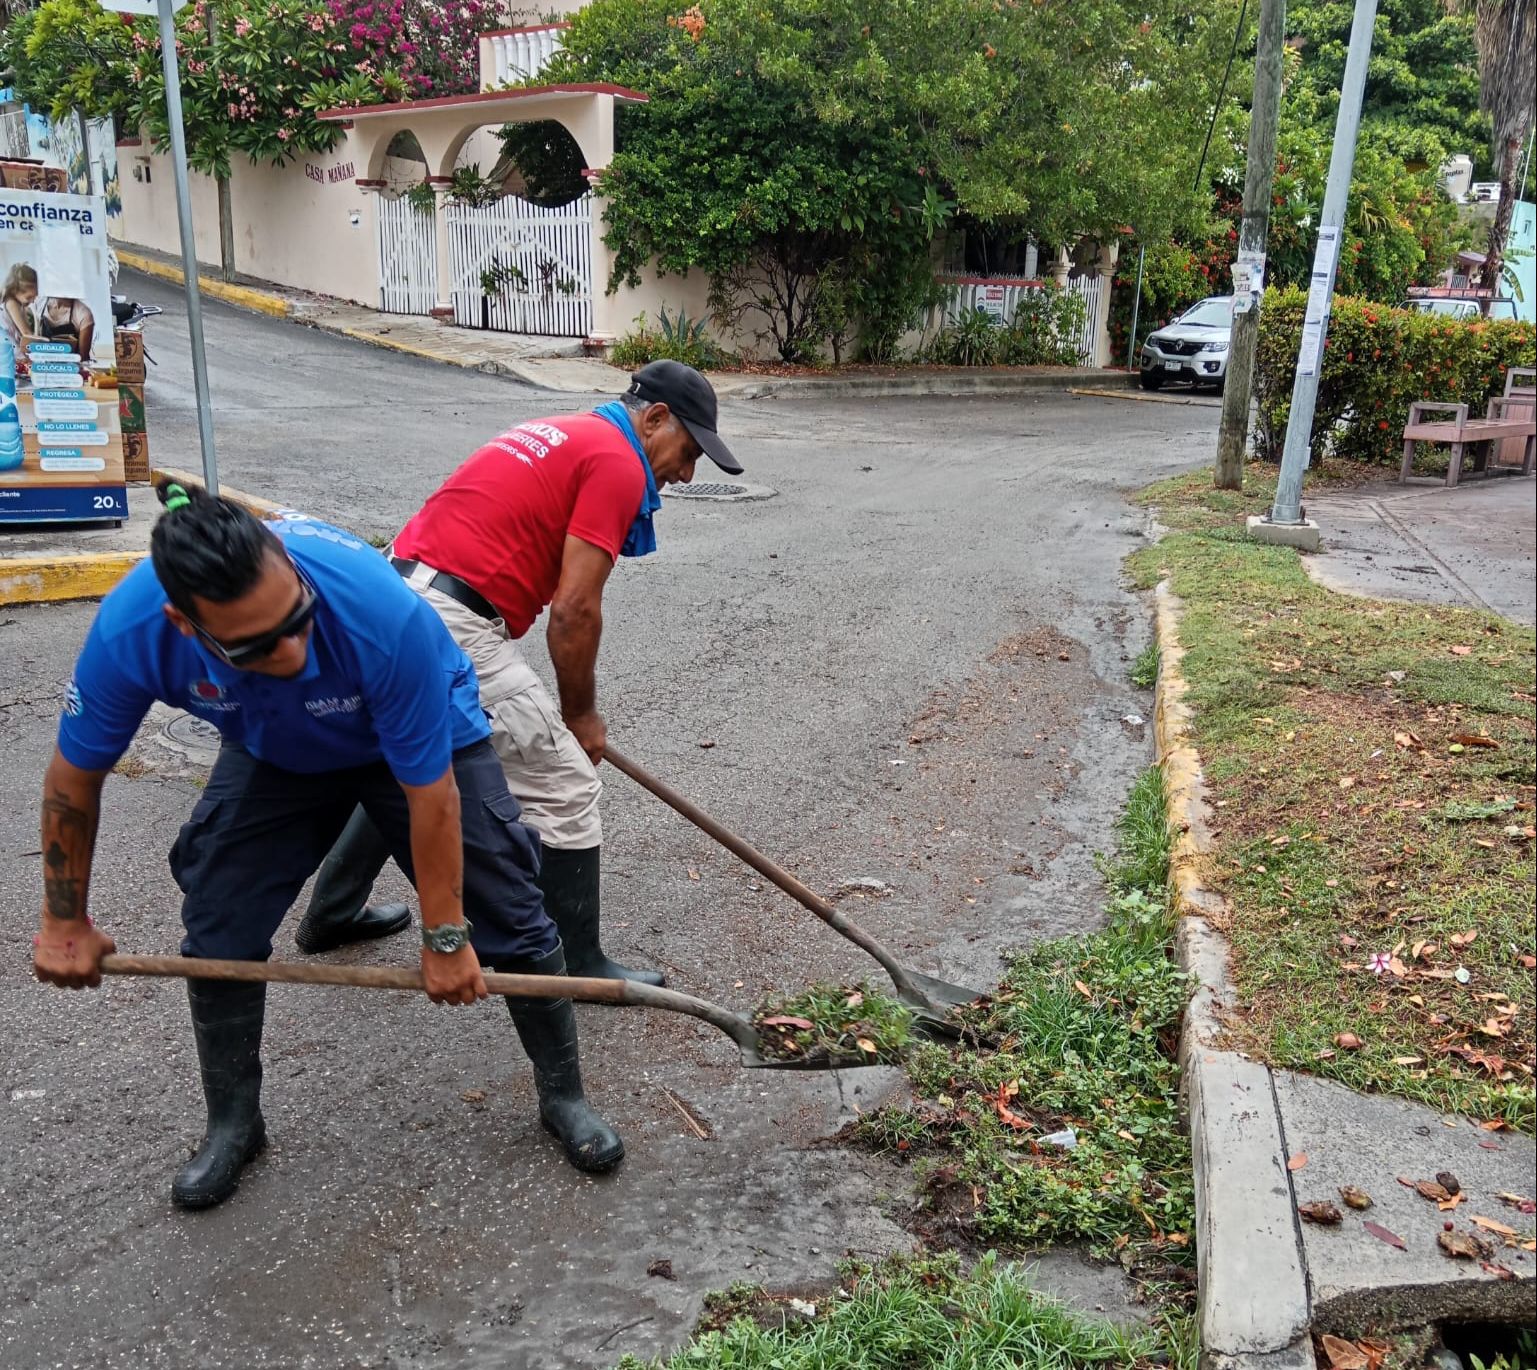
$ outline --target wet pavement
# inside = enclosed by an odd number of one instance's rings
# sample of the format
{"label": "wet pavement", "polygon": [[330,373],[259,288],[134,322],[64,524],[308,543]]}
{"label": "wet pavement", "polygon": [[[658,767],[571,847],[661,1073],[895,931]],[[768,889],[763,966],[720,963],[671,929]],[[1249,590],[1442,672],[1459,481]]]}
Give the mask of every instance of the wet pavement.
{"label": "wet pavement", "polygon": [[[273,1145],[221,1209],[186,1215],[169,1206],[169,1174],[197,1140],[203,1116],[181,986],[118,980],[97,993],[69,994],[30,981],[27,955],[38,902],[36,797],[61,690],[94,607],[79,603],[0,612],[0,901],[11,936],[0,979],[0,1364],[21,1366],[386,1367],[438,1364],[560,1370],[668,1350],[685,1338],[707,1291],[741,1280],[804,1288],[829,1279],[839,1256],[907,1248],[908,1172],[824,1140],[895,1083],[887,1071],[821,1076],[740,1070],[733,1046],[693,1020],[594,1008],[580,1011],[588,1085],[630,1146],[619,1173],[596,1181],[569,1170],[535,1120],[530,1073],[500,1005],[448,1011],[406,994],[285,987],[269,992],[264,1105]],[[1017,398],[724,402],[721,427],[768,498],[733,504],[670,500],[658,520],[659,555],[618,567],[607,596],[599,691],[614,742],[829,896],[925,972],[987,986],[1007,946],[1095,926],[1100,890],[1094,864],[1133,776],[1150,761],[1149,698],[1126,683],[1127,665],[1150,636],[1146,608],[1124,587],[1119,564],[1142,530],[1120,494],[1201,460],[1213,449],[1217,415],[1198,408],[1025,395]],[[231,483],[373,534],[389,535],[469,449],[507,423],[588,403],[425,363],[210,304],[208,322],[223,476]],[[745,1009],[769,991],[872,972],[852,948],[621,776],[608,775],[604,908],[610,951],[665,968],[675,986]],[[156,719],[107,787],[92,910],[124,951],[174,951],[178,905],[164,856],[198,792],[198,760],[160,744]],[[170,315],[151,336],[150,422],[156,463],[197,467],[184,341]],[[1044,1274],[1089,1307],[1124,1308],[1120,1281],[1064,1259]],[[335,954],[342,962],[415,963],[410,936]],[[294,957],[291,919],[276,954]],[[646,1274],[665,1258],[675,1279]]]}

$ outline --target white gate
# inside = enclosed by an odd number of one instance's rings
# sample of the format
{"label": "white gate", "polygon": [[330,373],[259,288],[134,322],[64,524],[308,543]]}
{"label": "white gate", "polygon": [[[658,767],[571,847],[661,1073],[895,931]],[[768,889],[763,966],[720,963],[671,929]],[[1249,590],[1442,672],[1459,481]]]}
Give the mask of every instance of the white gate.
{"label": "white gate", "polygon": [[1072,339],[1078,351],[1080,363],[1085,366],[1095,366],[1095,344],[1100,317],[1101,297],[1106,288],[1107,278],[1099,273],[1068,279],[1066,288],[1083,299],[1085,308],[1083,321]]}
{"label": "white gate", "polygon": [[592,329],[592,197],[591,192],[559,209],[542,208],[513,195],[481,207],[449,205],[446,216],[450,237],[449,254],[455,322],[463,326],[519,333],[586,338]]}
{"label": "white gate", "polygon": [[436,215],[431,211],[418,210],[405,196],[391,199],[377,196],[378,253],[382,311],[392,313],[428,315],[437,304],[437,246]]}

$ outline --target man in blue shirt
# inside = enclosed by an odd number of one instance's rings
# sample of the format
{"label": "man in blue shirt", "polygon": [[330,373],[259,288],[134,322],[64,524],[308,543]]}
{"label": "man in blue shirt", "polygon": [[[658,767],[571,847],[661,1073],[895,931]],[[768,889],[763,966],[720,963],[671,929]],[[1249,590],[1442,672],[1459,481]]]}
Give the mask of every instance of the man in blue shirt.
{"label": "man in blue shirt", "polygon": [[[498,970],[564,975],[564,953],[536,886],[538,838],[523,826],[491,745],[473,668],[434,612],[373,549],[337,529],[296,515],[267,525],[231,502],[167,482],[159,489],[166,511],[152,533],[152,556],[105,599],[76,666],[45,785],[42,819],[46,895],[33,963],[38,978],[71,988],[100,984],[100,959],[115,946],[87,917],[86,901],[103,784],[155,699],[187,710],[220,730],[223,745],[207,785],[169,858],[183,895],[184,953],[188,957],[266,960],[277,926],[358,805],[366,811],[417,888],[422,908],[424,985],[434,1003],[466,1004],[487,996],[482,963]],[[187,984],[209,1118],[203,1145],[173,1180],[173,1199],[187,1208],[215,1205],[234,1191],[242,1168],[266,1143],[259,1103],[265,985],[192,978]],[[534,1069],[543,1120],[582,1170],[609,1170],[623,1157],[623,1143],[584,1100],[571,1001],[507,999],[509,1010]]]}

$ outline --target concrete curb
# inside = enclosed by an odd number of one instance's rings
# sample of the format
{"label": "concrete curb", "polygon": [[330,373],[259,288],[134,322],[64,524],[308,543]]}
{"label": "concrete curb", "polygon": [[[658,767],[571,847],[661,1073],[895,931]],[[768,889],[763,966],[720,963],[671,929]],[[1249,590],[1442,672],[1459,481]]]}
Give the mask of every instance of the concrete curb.
{"label": "concrete curb", "polygon": [[1086,388],[1069,387],[1068,393],[1085,396],[1113,398],[1148,403],[1216,408],[1220,408],[1220,401],[1213,397],[1190,395],[1179,396],[1145,393],[1139,387],[1129,384],[1120,388]]}
{"label": "concrete curb", "polygon": [[973,375],[962,372],[933,373],[919,372],[898,376],[791,377],[784,378],[743,376],[737,373],[708,373],[720,398],[748,400],[775,398],[913,397],[935,395],[986,395],[1071,391],[1076,383],[1093,382],[1110,389],[1136,385],[1136,375],[1108,370],[1071,368],[1053,372],[1002,372],[979,370]]}
{"label": "concrete curb", "polygon": [[[209,297],[243,308],[275,317],[286,318],[291,314],[290,301],[284,297],[254,288],[219,281],[199,274],[198,280],[200,291]],[[118,246],[115,250],[120,265],[178,284],[184,284],[185,276],[181,267]]]}
{"label": "concrete curb", "polygon": [[[0,606],[102,598],[148,554],[147,549],[45,557],[0,557]],[[262,498],[221,484],[221,494],[265,520],[278,517],[283,507]],[[186,485],[204,485],[200,476],[170,468],[157,468],[151,472],[152,484],[168,477]]]}
{"label": "concrete curb", "polygon": [[1214,846],[1199,755],[1192,744],[1179,632],[1179,602],[1164,581],[1156,589],[1156,626],[1160,657],[1155,696],[1154,729],[1158,760],[1166,780],[1169,819],[1177,834],[1171,857],[1170,880],[1179,921],[1175,945],[1180,964],[1197,983],[1185,1016],[1179,1049],[1183,1096],[1191,1135],[1196,1191],[1200,1329],[1204,1370],[1314,1370],[1307,1274],[1286,1160],[1286,1145],[1270,1070],[1237,1053],[1220,1049],[1222,1009],[1230,997],[1224,901],[1204,884],[1203,873]]}

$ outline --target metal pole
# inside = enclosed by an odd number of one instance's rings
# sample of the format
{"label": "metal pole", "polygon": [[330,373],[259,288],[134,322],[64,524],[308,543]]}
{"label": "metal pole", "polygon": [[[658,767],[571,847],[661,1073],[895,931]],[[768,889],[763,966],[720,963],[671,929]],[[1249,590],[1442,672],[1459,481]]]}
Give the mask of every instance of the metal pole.
{"label": "metal pole", "polygon": [[219,488],[208,385],[194,227],[191,211],[174,20],[171,0],[157,0],[167,112],[172,151],[193,376],[205,488],[216,495]]}
{"label": "metal pole", "polygon": [[1137,367],[1135,359],[1137,330],[1139,323],[1140,301],[1142,291],[1145,256],[1145,244],[1140,244],[1139,249],[1139,258],[1136,291],[1130,337],[1128,345],[1128,369],[1135,371]]}
{"label": "metal pole", "polygon": [[1295,526],[1303,521],[1301,498],[1304,474],[1309,461],[1314,416],[1341,238],[1350,185],[1377,4],[1377,0],[1356,0],[1330,165],[1301,338],[1279,480],[1269,523]]}

